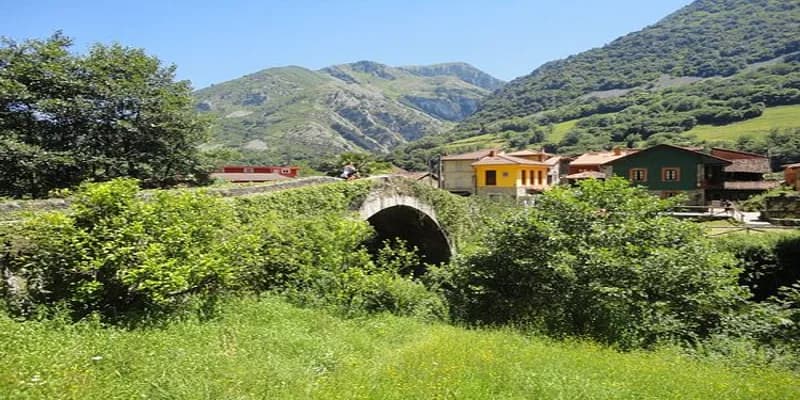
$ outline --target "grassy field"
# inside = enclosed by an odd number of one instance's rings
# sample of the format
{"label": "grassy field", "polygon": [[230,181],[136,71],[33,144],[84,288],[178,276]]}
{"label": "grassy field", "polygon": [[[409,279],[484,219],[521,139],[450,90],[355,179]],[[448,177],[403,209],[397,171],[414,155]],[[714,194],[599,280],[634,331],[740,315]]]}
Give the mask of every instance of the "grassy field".
{"label": "grassy field", "polygon": [[[445,145],[444,148],[449,151],[460,151],[466,148],[502,148],[508,145],[508,141],[495,132],[481,135],[474,136],[452,142]],[[555,124],[553,131],[547,138],[547,141],[551,143],[557,143],[562,140],[568,131],[574,128],[577,123],[581,119],[577,119]]]}
{"label": "grassy field", "polygon": [[144,398],[175,399],[435,399],[440,398],[475,399],[800,399],[800,380],[797,375],[765,369],[735,370],[686,358],[667,351],[621,353],[587,342],[560,342],[526,336],[506,330],[471,330],[384,315],[345,321],[321,311],[299,309],[273,298],[259,300],[249,299],[227,302],[221,317],[207,322],[182,321],[163,327],[123,330],[90,323],[71,325],[54,322],[16,322],[2,315],[0,324],[0,399],[121,399]]}
{"label": "grassy field", "polygon": [[567,133],[576,126],[580,119],[573,120],[562,122],[554,125],[552,133],[548,137],[548,141],[552,143],[557,143],[561,141]]}
{"label": "grassy field", "polygon": [[701,125],[687,132],[687,134],[695,134],[699,139],[708,140],[726,140],[733,141],[740,137],[750,135],[757,136],[766,134],[773,129],[800,128],[800,105],[793,105],[789,106],[784,106],[768,108],[764,111],[763,115],[757,118],[722,126]]}
{"label": "grassy field", "polygon": [[470,148],[474,147],[483,149],[495,147],[499,148],[503,147],[506,143],[505,139],[499,137],[495,134],[484,134],[482,135],[474,136],[452,142],[444,146],[447,151],[461,151],[458,149]]}

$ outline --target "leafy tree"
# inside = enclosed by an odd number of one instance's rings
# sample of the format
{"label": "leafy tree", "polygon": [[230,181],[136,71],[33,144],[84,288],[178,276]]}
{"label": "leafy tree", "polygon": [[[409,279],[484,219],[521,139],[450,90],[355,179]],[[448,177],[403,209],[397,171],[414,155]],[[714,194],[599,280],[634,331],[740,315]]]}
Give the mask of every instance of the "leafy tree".
{"label": "leafy tree", "polygon": [[185,81],[175,82],[175,66],[164,67],[157,58],[146,55],[143,50],[128,48],[116,44],[108,46],[97,44],[85,55],[74,55],[68,51],[73,42],[59,32],[45,40],[30,40],[20,43],[4,39],[0,47],[0,181],[0,195],[41,197],[51,189],[74,186],[85,180],[103,181],[118,177],[136,177],[149,187],[194,179],[205,174],[205,169],[198,157],[196,145],[202,142],[207,126],[206,121],[198,117],[193,110],[190,84]]}
{"label": "leafy tree", "polygon": [[36,215],[2,237],[2,265],[4,272],[28,281],[25,289],[17,292],[9,302],[18,305],[21,312],[58,305],[68,309],[77,319],[95,311],[112,320],[123,318],[142,312],[167,311],[181,305],[189,294],[205,293],[213,297],[219,289],[234,285],[237,269],[245,268],[253,246],[252,237],[237,231],[237,221],[234,207],[221,198],[198,192],[158,192],[148,200],[140,197],[136,181],[128,179],[116,179],[106,183],[82,184],[74,199],[70,213],[52,212]]}
{"label": "leafy tree", "polygon": [[630,187],[626,180],[615,178],[605,182],[592,180],[586,181],[576,188],[556,188],[542,195],[534,208],[514,215],[495,225],[488,236],[485,250],[467,259],[458,269],[454,283],[453,297],[467,320],[488,323],[514,323],[531,324],[551,334],[585,336],[626,348],[648,346],[663,340],[691,340],[708,335],[722,318],[744,295],[736,284],[738,272],[730,255],[715,248],[696,224],[661,215],[675,201],[656,199],[641,188]]}

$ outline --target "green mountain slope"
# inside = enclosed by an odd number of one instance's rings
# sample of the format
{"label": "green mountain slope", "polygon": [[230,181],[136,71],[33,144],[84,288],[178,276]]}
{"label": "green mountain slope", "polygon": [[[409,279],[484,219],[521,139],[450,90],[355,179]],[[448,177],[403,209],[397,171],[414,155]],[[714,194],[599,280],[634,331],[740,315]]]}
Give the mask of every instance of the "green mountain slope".
{"label": "green mountain slope", "polygon": [[247,158],[267,162],[284,162],[310,160],[344,151],[357,150],[384,152],[399,144],[446,131],[477,109],[480,100],[502,85],[500,81],[466,64],[458,63],[396,68],[373,62],[363,61],[355,63],[333,66],[314,71],[295,66],[269,69],[196,91],[197,109],[209,114],[216,120],[212,141],[205,146],[239,149]]}
{"label": "green mountain slope", "polygon": [[549,151],[567,154],[619,145],[637,147],[660,143],[697,144],[719,140],[734,141],[745,134],[753,135],[758,142],[774,129],[783,129],[789,135],[800,127],[800,119],[785,115],[787,106],[800,105],[800,0],[698,0],[653,25],[615,40],[608,45],[543,65],[529,75],[513,80],[484,100],[479,110],[447,134],[404,145],[392,153],[393,161],[407,168],[426,168],[427,160],[442,152],[470,151],[484,146],[504,146],[509,148],[542,147]]}
{"label": "green mountain slope", "polygon": [[622,37],[601,48],[596,48],[562,60],[547,63],[526,76],[514,80],[484,102],[481,110],[470,120],[484,122],[516,116],[525,116],[563,106],[586,95],[601,97],[621,95],[634,88],[666,82],[670,84],[680,83],[676,78],[683,78],[690,83],[693,79],[720,76],[730,76],[747,69],[750,65],[800,51],[800,0],[698,0],[649,27]]}
{"label": "green mountain slope", "polygon": [[686,133],[689,135],[695,135],[698,139],[705,140],[718,140],[733,141],[742,137],[752,136],[751,137],[761,136],[773,130],[800,129],[800,105],[792,105],[777,107],[767,108],[761,116],[751,119],[722,126],[706,125],[699,125]]}

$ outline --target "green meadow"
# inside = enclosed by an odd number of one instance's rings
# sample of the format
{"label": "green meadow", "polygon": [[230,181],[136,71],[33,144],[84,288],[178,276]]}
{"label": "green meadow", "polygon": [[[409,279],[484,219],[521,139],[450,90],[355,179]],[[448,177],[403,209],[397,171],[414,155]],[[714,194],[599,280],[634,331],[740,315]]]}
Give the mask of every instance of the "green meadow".
{"label": "green meadow", "polygon": [[800,127],[800,105],[792,105],[767,108],[761,116],[756,118],[726,125],[721,126],[703,125],[698,126],[687,132],[687,134],[696,135],[698,139],[711,141],[714,140],[723,140],[734,141],[739,138],[745,136],[760,136],[765,135],[774,129],[779,129],[796,128]]}
{"label": "green meadow", "polygon": [[296,308],[275,297],[230,300],[223,302],[219,316],[205,321],[189,318],[158,326],[126,330],[90,322],[74,324],[52,320],[44,322],[17,322],[4,315],[0,319],[0,399],[445,399],[800,399],[800,377],[792,373],[761,369],[732,369],[715,363],[690,359],[669,350],[624,353],[583,341],[559,341],[524,335],[510,329],[469,329],[382,314],[356,319],[342,319],[324,311]]}

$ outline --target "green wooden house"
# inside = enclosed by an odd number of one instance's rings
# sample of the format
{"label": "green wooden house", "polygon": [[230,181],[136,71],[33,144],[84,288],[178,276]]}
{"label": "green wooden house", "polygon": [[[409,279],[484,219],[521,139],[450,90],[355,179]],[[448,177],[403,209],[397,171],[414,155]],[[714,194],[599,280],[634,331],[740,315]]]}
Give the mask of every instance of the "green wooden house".
{"label": "green wooden house", "polygon": [[730,161],[693,150],[671,145],[661,144],[607,162],[599,167],[606,176],[614,175],[624,177],[662,197],[670,197],[680,193],[687,195],[690,205],[706,205],[710,198],[710,191],[722,189],[724,184],[724,168],[732,163]]}

